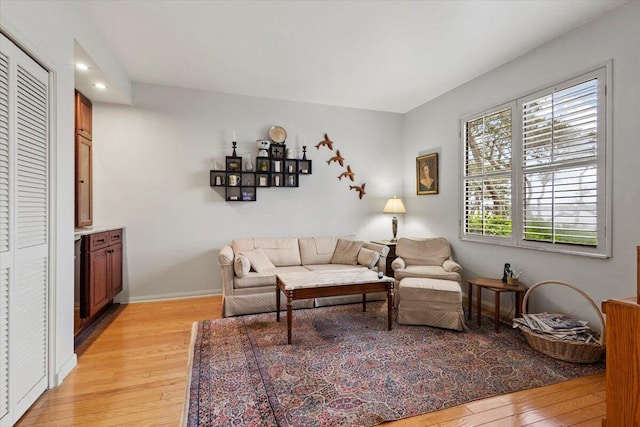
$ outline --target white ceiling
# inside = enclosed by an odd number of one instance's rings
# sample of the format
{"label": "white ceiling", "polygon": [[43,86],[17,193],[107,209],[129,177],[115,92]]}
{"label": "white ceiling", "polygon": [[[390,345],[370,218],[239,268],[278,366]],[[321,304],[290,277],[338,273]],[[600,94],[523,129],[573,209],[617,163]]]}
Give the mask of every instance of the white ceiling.
{"label": "white ceiling", "polygon": [[[113,0],[78,2],[109,45],[132,81],[339,106],[404,113],[462,84],[623,4],[623,0],[380,1],[184,1]],[[110,102],[106,92],[91,98],[95,101]]]}

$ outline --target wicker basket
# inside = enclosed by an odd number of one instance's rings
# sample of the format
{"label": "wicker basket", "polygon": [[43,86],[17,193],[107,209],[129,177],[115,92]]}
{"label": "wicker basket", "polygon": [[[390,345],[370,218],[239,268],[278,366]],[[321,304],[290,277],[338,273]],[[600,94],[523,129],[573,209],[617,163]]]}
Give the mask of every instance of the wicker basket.
{"label": "wicker basket", "polygon": [[570,288],[582,295],[592,306],[598,314],[601,324],[600,341],[592,343],[587,343],[575,341],[558,339],[547,335],[534,332],[526,328],[520,328],[530,346],[534,349],[542,353],[557,359],[578,363],[592,363],[598,361],[601,357],[605,349],[605,321],[601,312],[591,298],[581,290],[567,283],[556,281],[542,281],[531,286],[524,295],[522,313],[528,313],[527,304],[528,298],[532,291],[541,286],[552,283]]}

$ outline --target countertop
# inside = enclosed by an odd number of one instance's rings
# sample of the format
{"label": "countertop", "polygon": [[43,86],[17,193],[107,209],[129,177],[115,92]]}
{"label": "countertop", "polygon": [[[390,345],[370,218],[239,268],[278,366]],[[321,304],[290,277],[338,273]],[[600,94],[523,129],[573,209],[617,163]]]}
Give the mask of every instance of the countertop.
{"label": "countertop", "polygon": [[84,235],[88,235],[108,231],[120,229],[124,229],[124,226],[90,226],[92,227],[76,228],[74,231],[74,236],[75,240],[79,239]]}

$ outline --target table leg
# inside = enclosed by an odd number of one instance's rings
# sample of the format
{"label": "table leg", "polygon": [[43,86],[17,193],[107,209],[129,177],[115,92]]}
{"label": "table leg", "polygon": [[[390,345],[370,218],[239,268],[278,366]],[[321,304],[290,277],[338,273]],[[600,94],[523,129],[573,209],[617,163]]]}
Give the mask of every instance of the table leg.
{"label": "table leg", "polygon": [[476,303],[477,307],[477,322],[478,326],[481,326],[481,292],[482,288],[481,286],[477,286],[477,294],[476,299],[477,299]]}
{"label": "table leg", "polygon": [[393,306],[393,283],[388,286],[387,294],[388,316],[388,330],[391,331],[392,329]]}
{"label": "table leg", "polygon": [[362,295],[363,311],[364,312],[366,312],[366,293],[363,293]]}
{"label": "table leg", "polygon": [[472,316],[472,297],[473,287],[472,283],[468,282],[468,319],[471,320]]}
{"label": "table leg", "polygon": [[495,296],[494,297],[494,314],[495,332],[499,334],[500,318],[499,320],[500,314],[500,294],[502,293],[494,291]]}
{"label": "table leg", "polygon": [[287,294],[287,301],[286,305],[287,313],[287,336],[288,344],[291,344],[292,332],[292,291],[288,291]]}
{"label": "table leg", "polygon": [[281,299],[280,295],[281,291],[278,285],[276,285],[276,319],[278,323],[280,320],[280,307]]}
{"label": "table leg", "polygon": [[523,293],[522,291],[516,291],[516,318],[521,317],[522,313]]}

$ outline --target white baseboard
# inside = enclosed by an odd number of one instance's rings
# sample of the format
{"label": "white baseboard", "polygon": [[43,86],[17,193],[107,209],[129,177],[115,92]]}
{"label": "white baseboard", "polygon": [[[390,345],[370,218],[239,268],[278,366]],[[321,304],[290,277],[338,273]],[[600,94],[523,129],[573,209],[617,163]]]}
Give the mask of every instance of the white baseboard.
{"label": "white baseboard", "polygon": [[186,299],[193,298],[211,296],[222,296],[221,290],[220,292],[201,291],[196,291],[194,292],[187,292],[175,293],[152,295],[141,297],[131,297],[127,299],[116,301],[124,304],[133,303],[139,303],[172,300]]}
{"label": "white baseboard", "polygon": [[53,383],[50,387],[57,387],[61,385],[66,377],[73,369],[77,364],[77,356],[74,352],[73,355],[64,363],[60,369],[55,375],[53,379]]}

